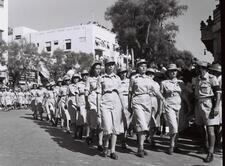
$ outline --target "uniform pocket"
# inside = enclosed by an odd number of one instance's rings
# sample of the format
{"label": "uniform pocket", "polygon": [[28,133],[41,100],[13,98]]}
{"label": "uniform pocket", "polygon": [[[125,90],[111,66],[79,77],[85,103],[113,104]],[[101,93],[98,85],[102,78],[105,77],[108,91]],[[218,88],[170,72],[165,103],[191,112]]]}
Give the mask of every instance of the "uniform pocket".
{"label": "uniform pocket", "polygon": [[204,94],[210,94],[210,87],[208,85],[204,84],[200,87],[200,90],[203,95]]}
{"label": "uniform pocket", "polygon": [[202,103],[204,107],[208,108],[212,108],[212,103],[211,99],[208,99],[206,100]]}

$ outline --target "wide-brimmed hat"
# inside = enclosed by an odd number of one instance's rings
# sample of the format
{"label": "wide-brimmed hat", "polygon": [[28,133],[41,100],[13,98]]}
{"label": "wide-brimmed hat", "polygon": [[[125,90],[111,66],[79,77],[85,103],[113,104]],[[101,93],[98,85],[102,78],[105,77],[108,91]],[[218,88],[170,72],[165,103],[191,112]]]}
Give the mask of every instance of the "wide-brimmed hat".
{"label": "wide-brimmed hat", "polygon": [[147,61],[145,59],[141,59],[137,61],[136,65],[139,66],[142,64],[147,64]]}
{"label": "wide-brimmed hat", "polygon": [[63,81],[62,78],[58,78],[57,82],[62,82]]}
{"label": "wide-brimmed hat", "polygon": [[112,64],[114,65],[115,63],[115,61],[113,57],[110,57],[105,60],[105,65]]}
{"label": "wide-brimmed hat", "polygon": [[175,71],[173,70],[177,71],[181,71],[180,70],[177,66],[178,65],[171,63],[173,64],[169,64],[167,70],[168,71]]}
{"label": "wide-brimmed hat", "polygon": [[94,61],[92,65],[92,67],[97,65],[101,65],[103,64],[99,61]]}
{"label": "wide-brimmed hat", "polygon": [[120,68],[119,68],[117,72],[118,74],[126,72],[128,72],[128,70],[126,68],[122,67]]}
{"label": "wide-brimmed hat", "polygon": [[81,76],[78,74],[74,74],[72,77],[72,79],[77,78],[81,79]]}
{"label": "wide-brimmed hat", "polygon": [[151,73],[155,74],[156,70],[155,72],[155,69],[151,68],[148,68],[146,72],[147,73]]}
{"label": "wide-brimmed hat", "polygon": [[220,64],[216,63],[217,64],[212,64],[209,68],[209,70],[215,71],[221,73],[222,72],[222,68]]}
{"label": "wide-brimmed hat", "polygon": [[86,70],[83,70],[81,73],[81,75],[88,75],[90,73]]}
{"label": "wide-brimmed hat", "polygon": [[70,76],[69,75],[65,75],[63,78],[63,81],[67,81],[70,80]]}
{"label": "wide-brimmed hat", "polygon": [[204,61],[198,61],[196,62],[197,66],[205,68],[208,68],[208,63]]}

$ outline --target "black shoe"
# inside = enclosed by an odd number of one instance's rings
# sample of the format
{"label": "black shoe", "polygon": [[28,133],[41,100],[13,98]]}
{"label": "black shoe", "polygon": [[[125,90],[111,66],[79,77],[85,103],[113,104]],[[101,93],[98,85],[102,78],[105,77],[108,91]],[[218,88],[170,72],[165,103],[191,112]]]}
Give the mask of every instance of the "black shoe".
{"label": "black shoe", "polygon": [[93,143],[93,142],[92,138],[88,137],[86,139],[86,143],[89,145]]}
{"label": "black shoe", "polygon": [[213,158],[213,153],[208,153],[207,157],[204,159],[204,162],[208,163],[212,162],[214,157]]}
{"label": "black shoe", "polygon": [[118,155],[115,153],[111,153],[110,155],[110,159],[111,158],[115,160],[118,160]]}
{"label": "black shoe", "polygon": [[139,149],[136,155],[139,157],[144,158],[144,150],[141,150]]}
{"label": "black shoe", "polygon": [[107,157],[108,155],[108,148],[104,148],[102,153],[103,157]]}
{"label": "black shoe", "polygon": [[127,145],[124,141],[121,145],[121,147],[124,151],[125,150],[127,149]]}
{"label": "black shoe", "polygon": [[99,150],[97,151],[103,152],[103,150],[104,150],[102,145],[98,145],[97,149]]}
{"label": "black shoe", "polygon": [[174,147],[170,147],[167,152],[169,155],[172,155],[174,151]]}

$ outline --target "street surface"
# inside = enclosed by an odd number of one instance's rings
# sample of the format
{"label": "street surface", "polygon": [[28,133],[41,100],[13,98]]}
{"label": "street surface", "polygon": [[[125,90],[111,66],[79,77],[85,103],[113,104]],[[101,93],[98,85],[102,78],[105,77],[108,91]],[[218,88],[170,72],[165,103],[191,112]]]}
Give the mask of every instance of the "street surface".
{"label": "street surface", "polygon": [[196,151],[198,148],[196,142],[186,139],[179,140],[179,145],[182,149],[183,153],[174,153],[172,156],[164,153],[168,146],[168,138],[163,138],[157,137],[156,139],[158,150],[154,149],[151,149],[146,145],[148,156],[144,158],[139,158],[135,155],[136,149],[136,142],[134,138],[128,140],[129,150],[123,151],[118,143],[116,151],[118,152],[119,160],[114,160],[102,157],[101,156],[94,146],[88,146],[84,141],[74,140],[72,139],[71,135],[63,132],[58,128],[52,127],[45,121],[32,120],[32,114],[30,110],[13,110],[9,112],[0,112],[0,166],[89,166],[87,165],[96,166],[206,166],[210,165],[215,166],[222,166],[222,155],[215,155],[215,158],[213,162],[209,164],[204,163],[203,158],[207,155],[203,154],[197,154]]}

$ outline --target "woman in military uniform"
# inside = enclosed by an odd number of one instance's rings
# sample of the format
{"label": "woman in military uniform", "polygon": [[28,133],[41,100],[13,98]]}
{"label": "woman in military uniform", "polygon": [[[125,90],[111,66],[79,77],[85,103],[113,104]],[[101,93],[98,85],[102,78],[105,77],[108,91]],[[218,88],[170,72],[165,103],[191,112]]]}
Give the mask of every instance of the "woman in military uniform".
{"label": "woman in military uniform", "polygon": [[132,120],[132,116],[130,112],[128,110],[128,99],[129,89],[130,79],[127,78],[127,76],[128,70],[125,68],[120,68],[117,73],[118,73],[118,74],[121,79],[121,84],[120,88],[119,92],[120,91],[122,95],[122,99],[124,107],[123,112],[124,131],[123,135],[121,136],[123,137],[122,140],[122,147],[123,149],[127,149],[126,138],[128,129],[129,129],[130,124]]}
{"label": "woman in military uniform", "polygon": [[101,124],[104,134],[105,139],[104,140],[104,150],[103,154],[105,157],[108,155],[108,151],[109,141],[110,139],[110,157],[113,159],[117,160],[118,158],[117,154],[115,152],[115,148],[117,139],[117,135],[122,133],[124,132],[124,128],[122,116],[123,105],[122,100],[122,95],[119,90],[121,85],[121,81],[119,77],[114,73],[115,67],[115,61],[111,59],[107,59],[105,63],[105,71],[106,73],[101,76],[98,85],[99,90],[101,91],[102,95],[100,103],[100,108],[102,120],[102,124]]}
{"label": "woman in military uniform", "polygon": [[[152,113],[150,127],[150,131],[148,135],[147,133],[146,141],[149,142],[152,147],[155,147],[155,143],[153,139],[153,137],[159,129],[160,125],[160,110],[159,103],[160,103],[154,91],[151,91],[150,94],[151,103],[152,107]],[[160,86],[157,82],[153,80],[155,75],[155,69],[151,68],[148,68],[146,72],[146,75],[148,75],[152,81],[152,85],[154,86],[157,91],[160,91]],[[150,136],[150,140],[148,140],[148,136]]]}
{"label": "woman in military uniform", "polygon": [[131,78],[130,89],[129,88],[130,92],[129,100],[131,101],[129,105],[129,111],[132,108],[134,118],[135,128],[136,133],[137,131],[138,141],[138,147],[137,156],[141,157],[145,157],[143,156],[148,154],[147,153],[144,149],[144,142],[146,135],[150,128],[150,123],[152,112],[152,107],[150,95],[150,92],[154,92],[161,100],[165,100],[164,99],[160,92],[153,86],[153,82],[150,78],[150,77],[146,75],[147,66],[147,62],[143,59],[140,59],[137,63],[137,74],[135,75]]}
{"label": "woman in military uniform", "polygon": [[80,75],[78,74],[74,74],[71,79],[71,83],[68,87],[67,93],[68,97],[68,109],[71,119],[71,126],[74,133],[74,139],[78,138],[77,137],[76,119],[77,117],[78,112],[77,111],[77,106],[78,108],[77,101],[78,101],[76,93],[77,95],[78,93],[77,84],[81,79]]}
{"label": "woman in military uniform", "polygon": [[[86,105],[85,96],[86,82],[88,75],[89,74],[87,70],[83,70],[81,74],[82,79],[77,83],[77,89],[78,95],[77,93],[78,104],[77,102],[78,107],[77,122],[76,121],[77,128],[79,131],[79,138],[82,139],[83,131],[84,129],[87,133],[87,114]],[[86,133],[85,135],[87,135]]]}
{"label": "woman in military uniform", "polygon": [[[60,97],[59,105],[60,109],[59,107],[61,114],[61,127],[63,130],[69,133],[71,132],[70,127],[70,115],[68,111],[67,104],[67,92],[68,86],[70,82],[70,77],[67,75],[65,75],[63,79],[63,85],[60,87],[59,92],[59,99]],[[66,123],[66,129],[64,130],[64,126]]]}
{"label": "woman in military uniform", "polygon": [[103,151],[103,132],[101,128],[101,120],[99,104],[101,96],[100,92],[97,89],[97,85],[100,77],[101,71],[101,62],[94,62],[91,67],[89,74],[89,76],[86,82],[85,97],[86,95],[86,104],[88,121],[89,131],[88,136],[86,140],[87,144],[89,144],[93,143],[93,140],[95,131],[97,132],[98,136],[98,149],[99,151]]}
{"label": "woman in military uniform", "polygon": [[[161,86],[161,91],[166,100],[166,105],[164,105],[164,109],[166,117],[167,122],[169,126],[170,142],[170,146],[167,153],[172,154],[178,138],[179,120],[179,111],[180,113],[182,99],[184,99],[188,104],[188,101],[186,97],[183,93],[184,85],[182,80],[177,79],[177,74],[179,70],[176,65],[177,64],[170,64],[167,70],[168,78],[167,80],[162,81]],[[187,105],[188,107],[188,111],[189,109],[189,105]]]}

